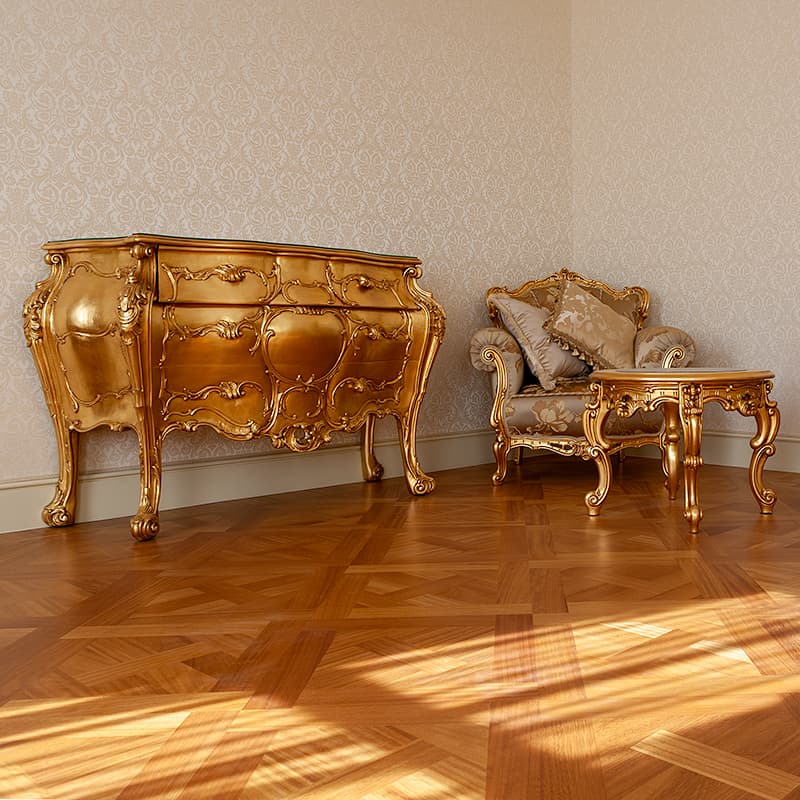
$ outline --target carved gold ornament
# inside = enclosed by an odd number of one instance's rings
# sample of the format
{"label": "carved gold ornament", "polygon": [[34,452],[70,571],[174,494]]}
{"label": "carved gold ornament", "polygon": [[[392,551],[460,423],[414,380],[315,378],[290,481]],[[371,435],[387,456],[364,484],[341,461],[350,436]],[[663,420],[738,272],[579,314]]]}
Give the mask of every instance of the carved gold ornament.
{"label": "carved gold ornament", "polygon": [[626,417],[639,409],[647,411],[662,410],[666,422],[661,437],[662,463],[670,499],[676,498],[678,483],[679,444],[682,437],[684,448],[683,460],[685,497],[684,514],[691,533],[698,533],[703,513],[698,501],[697,474],[702,465],[701,446],[703,410],[708,403],[716,402],[726,410],[756,418],[757,432],[750,442],[752,452],[749,471],[750,487],[762,514],[771,514],[777,499],[775,492],[763,485],[763,472],[766,459],[775,453],[774,441],[779,430],[780,416],[776,402],[770,399],[774,374],[766,371],[689,368],[676,369],[602,370],[592,373],[593,399],[587,403],[583,423],[590,455],[598,465],[598,487],[586,495],[585,501],[590,516],[596,516],[611,486],[610,454],[616,445],[605,435],[605,423],[611,411]]}
{"label": "carved gold ornament", "polygon": [[379,480],[384,471],[374,455],[374,421],[387,415],[396,417],[405,477],[410,493],[426,494],[436,482],[422,471],[416,455],[416,426],[429,374],[446,329],[443,307],[416,284],[421,272],[418,259],[352,251],[246,241],[177,238],[137,233],[126,238],[53,241],[44,245],[50,276],[38,284],[23,306],[24,332],[36,364],[56,434],[60,471],[54,499],[42,512],[46,525],[70,525],[75,519],[78,434],[104,425],[114,430],[133,429],[139,438],[140,502],[130,530],[138,541],[158,535],[162,442],[167,432],[207,426],[233,439],[269,438],[275,447],[307,452],[328,443],[334,431],[362,431],[362,472],[366,480]]}

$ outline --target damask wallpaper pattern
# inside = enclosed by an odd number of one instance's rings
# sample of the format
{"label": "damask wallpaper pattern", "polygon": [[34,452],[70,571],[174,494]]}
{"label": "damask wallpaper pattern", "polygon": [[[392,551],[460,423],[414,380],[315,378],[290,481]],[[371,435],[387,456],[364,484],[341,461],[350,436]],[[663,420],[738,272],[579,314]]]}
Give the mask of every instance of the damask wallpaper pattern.
{"label": "damask wallpaper pattern", "polygon": [[[190,236],[252,238],[410,254],[423,259],[423,285],[447,307],[448,329],[421,415],[420,435],[485,429],[489,393],[483,377],[472,370],[465,350],[470,331],[484,323],[483,293],[493,282],[510,283],[571,262],[569,5],[548,0],[511,0],[497,4],[471,0],[229,0],[223,4],[210,0],[0,0],[0,326],[3,383],[0,395],[0,483],[54,474],[57,466],[53,434],[21,326],[21,302],[47,273],[39,248],[48,239],[122,235],[140,231]],[[210,433],[168,437],[165,463],[272,449],[267,443],[235,443]],[[88,436],[82,468],[103,471],[135,465],[137,448],[131,434],[95,433]],[[393,426],[378,437],[395,436]]]}
{"label": "damask wallpaper pattern", "polygon": [[[681,325],[697,338],[699,364],[772,368],[782,413],[781,440],[800,436],[800,374],[794,357],[800,332],[795,278],[800,252],[800,49],[800,6],[790,0],[666,0],[502,0],[227,0],[0,0],[0,368],[0,485],[56,473],[56,454],[50,424],[21,328],[21,305],[34,283],[47,275],[38,246],[49,239],[147,231],[183,235],[253,238],[411,254],[423,260],[422,282],[446,305],[449,326],[421,415],[422,436],[486,430],[489,395],[483,376],[471,368],[466,351],[470,331],[484,324],[483,295],[489,285],[517,283],[567,265],[615,284],[641,283],[653,292],[651,322]],[[266,443],[235,443],[210,434],[168,438],[164,461],[176,462],[271,449]],[[96,433],[87,438],[84,469],[109,470],[135,465],[136,446],[129,434]],[[748,419],[711,413],[705,430],[750,432]]]}
{"label": "damask wallpaper pattern", "polygon": [[[654,293],[651,321],[678,325],[693,334],[698,346],[696,364],[769,369],[776,373],[774,396],[782,414],[780,439],[796,441],[800,430],[800,371],[796,355],[800,338],[797,283],[800,267],[800,4],[787,0],[669,0],[660,3],[637,0],[572,0],[572,115],[574,195],[574,258],[577,269],[591,269],[618,283],[640,282]],[[753,432],[752,421],[712,406],[704,421],[706,430]]]}

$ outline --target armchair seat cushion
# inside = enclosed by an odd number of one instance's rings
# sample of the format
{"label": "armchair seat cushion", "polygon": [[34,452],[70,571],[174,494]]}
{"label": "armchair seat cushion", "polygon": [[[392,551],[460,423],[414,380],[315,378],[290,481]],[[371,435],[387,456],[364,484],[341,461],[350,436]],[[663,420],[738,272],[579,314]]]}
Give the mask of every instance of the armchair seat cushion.
{"label": "armchair seat cushion", "polygon": [[[509,435],[528,435],[583,438],[582,417],[586,403],[593,397],[590,390],[591,376],[579,378],[559,380],[556,391],[550,391],[535,383],[522,387],[520,391],[507,398],[503,414]],[[658,435],[663,423],[663,416],[660,411],[646,412],[637,411],[630,417],[622,418],[612,413],[606,424],[606,433],[614,438],[635,437],[645,435]]]}

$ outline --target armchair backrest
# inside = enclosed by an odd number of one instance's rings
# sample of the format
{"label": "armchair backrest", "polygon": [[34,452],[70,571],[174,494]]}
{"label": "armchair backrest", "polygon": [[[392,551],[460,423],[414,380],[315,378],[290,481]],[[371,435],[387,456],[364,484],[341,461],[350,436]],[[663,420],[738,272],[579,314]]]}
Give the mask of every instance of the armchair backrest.
{"label": "armchair backrest", "polygon": [[561,284],[565,281],[570,281],[578,285],[632,321],[638,330],[642,328],[647,317],[649,309],[649,294],[646,289],[636,286],[616,290],[601,281],[590,279],[564,268],[542,279],[529,281],[514,290],[504,287],[494,287],[489,289],[486,294],[487,311],[492,324],[497,327],[503,327],[499,312],[491,302],[491,295],[497,293],[505,294],[509,296],[552,311],[558,298]]}

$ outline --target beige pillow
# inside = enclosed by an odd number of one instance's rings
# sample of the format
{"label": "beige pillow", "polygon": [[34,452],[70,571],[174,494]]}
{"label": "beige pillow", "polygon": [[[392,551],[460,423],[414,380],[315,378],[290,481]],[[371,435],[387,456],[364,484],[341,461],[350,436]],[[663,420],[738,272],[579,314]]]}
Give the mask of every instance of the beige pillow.
{"label": "beige pillow", "polygon": [[490,300],[499,312],[505,327],[514,337],[519,344],[527,364],[544,388],[548,390],[555,388],[557,378],[572,377],[584,374],[587,369],[587,364],[572,355],[555,342],[543,328],[544,323],[550,315],[550,311],[505,295],[493,294]]}
{"label": "beige pillow", "polygon": [[577,284],[570,281],[564,281],[553,313],[543,326],[552,337],[588,363],[600,368],[634,368],[634,341],[637,330],[635,324]]}

